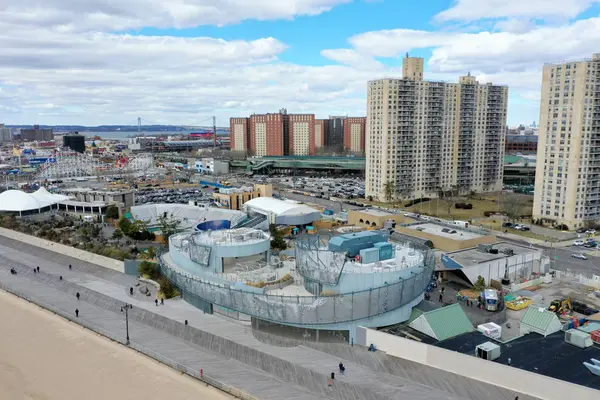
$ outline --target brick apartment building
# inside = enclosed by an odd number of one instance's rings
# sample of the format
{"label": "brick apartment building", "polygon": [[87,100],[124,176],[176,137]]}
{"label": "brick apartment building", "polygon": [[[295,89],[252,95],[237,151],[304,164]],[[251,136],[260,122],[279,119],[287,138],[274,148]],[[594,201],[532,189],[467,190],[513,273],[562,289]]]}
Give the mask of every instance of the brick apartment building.
{"label": "brick apartment building", "polygon": [[343,148],[348,151],[359,153],[364,152],[366,117],[331,117],[327,119],[315,119],[315,114],[288,114],[286,109],[281,109],[278,113],[254,114],[247,118],[230,118],[230,132],[231,150],[248,152],[257,156],[313,156],[319,148],[327,146]]}

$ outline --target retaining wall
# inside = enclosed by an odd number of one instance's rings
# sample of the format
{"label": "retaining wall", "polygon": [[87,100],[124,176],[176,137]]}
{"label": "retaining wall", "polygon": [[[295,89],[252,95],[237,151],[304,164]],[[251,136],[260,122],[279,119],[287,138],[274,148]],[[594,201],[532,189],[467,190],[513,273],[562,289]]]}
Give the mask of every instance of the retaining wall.
{"label": "retaining wall", "polygon": [[103,267],[120,272],[124,272],[124,263],[121,261],[74,248],[73,247],[57,243],[51,241],[4,228],[0,228],[0,235],[11,239],[16,240],[38,247],[52,251]]}
{"label": "retaining wall", "polygon": [[[359,327],[358,330],[364,330],[365,345],[374,344],[378,351],[383,351],[392,356],[397,358],[411,361],[419,364],[437,368],[443,371],[452,371],[456,374],[476,380],[489,383],[534,397],[546,400],[563,400],[568,398],[591,399],[598,399],[598,391],[582,386],[489,361],[414,341],[363,327]],[[519,398],[525,398],[521,394]]]}

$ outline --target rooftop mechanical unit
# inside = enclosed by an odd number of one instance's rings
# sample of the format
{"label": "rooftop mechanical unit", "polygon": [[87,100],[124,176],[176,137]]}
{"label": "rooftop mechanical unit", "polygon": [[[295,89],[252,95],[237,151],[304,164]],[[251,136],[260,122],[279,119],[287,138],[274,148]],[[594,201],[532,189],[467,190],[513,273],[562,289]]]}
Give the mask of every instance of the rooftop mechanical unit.
{"label": "rooftop mechanical unit", "polygon": [[475,353],[476,357],[491,361],[495,360],[499,358],[501,354],[501,348],[497,345],[491,342],[486,342],[479,345],[475,347]]}

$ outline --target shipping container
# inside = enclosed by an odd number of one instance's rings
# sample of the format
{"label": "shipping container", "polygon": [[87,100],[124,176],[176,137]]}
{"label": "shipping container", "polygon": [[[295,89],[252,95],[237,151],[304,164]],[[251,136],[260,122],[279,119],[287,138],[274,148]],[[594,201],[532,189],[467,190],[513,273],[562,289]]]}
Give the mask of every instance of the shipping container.
{"label": "shipping container", "polygon": [[484,324],[478,325],[477,330],[487,336],[496,339],[500,339],[502,331],[502,327],[492,322]]}
{"label": "shipping container", "polygon": [[591,333],[591,335],[592,341],[597,344],[600,344],[600,330],[598,330]]}

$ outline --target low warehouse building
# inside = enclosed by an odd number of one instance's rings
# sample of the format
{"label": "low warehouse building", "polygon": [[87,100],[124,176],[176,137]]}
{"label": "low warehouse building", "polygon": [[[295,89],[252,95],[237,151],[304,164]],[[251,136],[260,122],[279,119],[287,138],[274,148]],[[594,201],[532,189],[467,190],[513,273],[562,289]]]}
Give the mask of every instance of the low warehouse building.
{"label": "low warehouse building", "polygon": [[544,274],[549,270],[550,259],[543,255],[543,250],[506,242],[499,242],[491,245],[481,245],[477,247],[444,254],[441,257],[442,271],[444,278],[451,280],[457,279],[464,282],[474,284],[479,276],[483,277],[488,284],[492,280],[501,280],[506,277],[513,283],[517,283],[525,279],[529,279],[533,273]]}
{"label": "low warehouse building", "polygon": [[462,228],[456,225],[433,222],[416,222],[408,224],[398,225],[393,229],[397,232],[408,235],[431,241],[436,249],[447,251],[454,251],[471,248],[481,244],[486,244],[493,243],[497,240],[495,236],[486,231],[475,228]]}
{"label": "low warehouse building", "polygon": [[403,214],[393,213],[378,209],[357,209],[348,211],[348,223],[351,225],[365,227],[374,227],[380,229],[384,229],[386,221],[392,221],[398,224],[409,222],[412,220],[402,215]]}
{"label": "low warehouse building", "polygon": [[321,214],[318,210],[296,202],[279,200],[271,197],[261,197],[250,200],[243,205],[243,209],[248,215],[259,214],[265,216],[269,224],[285,225],[294,226],[308,225],[322,218]]}

